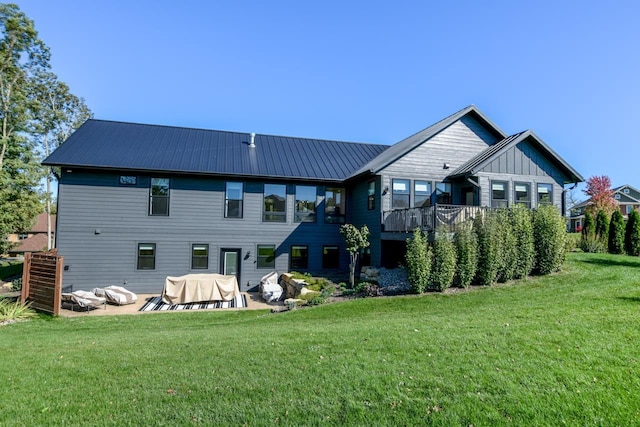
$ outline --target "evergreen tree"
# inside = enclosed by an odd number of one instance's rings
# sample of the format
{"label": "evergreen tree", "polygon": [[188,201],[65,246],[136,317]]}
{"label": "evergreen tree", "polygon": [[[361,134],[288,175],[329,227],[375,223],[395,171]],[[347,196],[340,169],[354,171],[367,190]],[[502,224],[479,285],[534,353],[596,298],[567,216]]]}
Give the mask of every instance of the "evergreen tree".
{"label": "evergreen tree", "polygon": [[634,208],[628,216],[628,219],[625,232],[625,249],[628,255],[636,256],[640,255],[640,213]]}
{"label": "evergreen tree", "polygon": [[605,211],[601,209],[598,211],[595,222],[595,233],[598,238],[603,240],[608,238],[609,230],[609,217]]}
{"label": "evergreen tree", "polygon": [[584,224],[582,230],[582,236],[591,236],[589,235],[595,234],[595,224],[593,216],[591,215],[590,211],[586,211],[585,214]]}
{"label": "evergreen tree", "polygon": [[625,249],[625,224],[623,216],[620,210],[615,210],[612,215],[612,216],[609,228],[608,245],[608,251],[613,254],[620,254],[624,253]]}

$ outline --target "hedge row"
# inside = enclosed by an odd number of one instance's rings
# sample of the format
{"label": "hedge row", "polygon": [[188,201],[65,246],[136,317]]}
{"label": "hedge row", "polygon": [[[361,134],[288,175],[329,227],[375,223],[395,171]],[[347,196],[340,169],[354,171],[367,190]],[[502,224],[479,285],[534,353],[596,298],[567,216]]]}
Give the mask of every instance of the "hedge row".
{"label": "hedge row", "polygon": [[466,287],[472,284],[487,285],[526,277],[534,272],[541,274],[547,274],[559,270],[564,260],[566,241],[566,228],[564,219],[554,207],[546,206],[533,211],[522,207],[506,208],[487,211],[483,216],[479,216],[471,223],[460,224],[453,233],[440,230],[436,231],[433,243],[429,244],[426,236],[418,229],[414,230],[413,237],[407,240],[406,262],[409,280],[413,290],[419,294],[427,290],[441,291],[453,285]]}
{"label": "hedge row", "polygon": [[612,254],[621,254],[625,253],[629,255],[636,256],[640,255],[640,213],[635,209],[630,212],[626,224],[622,213],[616,209],[610,217],[602,210],[597,212],[595,220],[590,212],[585,212],[585,219],[579,245],[580,249],[586,252],[601,253],[608,252]]}

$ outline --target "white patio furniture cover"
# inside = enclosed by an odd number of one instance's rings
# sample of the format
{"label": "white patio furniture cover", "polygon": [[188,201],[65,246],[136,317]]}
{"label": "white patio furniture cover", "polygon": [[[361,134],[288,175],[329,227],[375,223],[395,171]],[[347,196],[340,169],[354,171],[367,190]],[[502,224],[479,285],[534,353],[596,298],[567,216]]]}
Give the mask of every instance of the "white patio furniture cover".
{"label": "white patio furniture cover", "polygon": [[108,286],[104,288],[94,288],[92,292],[96,295],[101,297],[105,297],[109,303],[120,305],[123,305],[135,303],[137,300],[137,295],[123,287],[114,285],[112,286]]}
{"label": "white patio furniture cover", "polygon": [[237,279],[235,275],[207,274],[190,274],[185,276],[174,277],[168,276],[165,281],[165,285],[162,294],[162,301],[169,304],[183,304],[195,302],[214,301],[229,301],[240,295]]}
{"label": "white patio furniture cover", "polygon": [[278,283],[278,273],[274,271],[262,277],[260,283],[260,292],[264,300],[268,302],[278,301],[282,297],[283,289]]}
{"label": "white patio furniture cover", "polygon": [[106,303],[106,298],[97,296],[93,293],[88,291],[77,290],[70,293],[61,293],[61,301],[65,302],[69,302],[77,305],[83,308],[93,307],[97,307]]}

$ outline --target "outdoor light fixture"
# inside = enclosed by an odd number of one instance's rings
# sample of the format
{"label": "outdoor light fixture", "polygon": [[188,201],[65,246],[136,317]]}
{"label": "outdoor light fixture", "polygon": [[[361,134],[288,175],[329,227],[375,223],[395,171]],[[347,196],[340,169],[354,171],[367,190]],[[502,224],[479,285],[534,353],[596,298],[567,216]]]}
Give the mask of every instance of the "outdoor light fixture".
{"label": "outdoor light fixture", "polygon": [[387,186],[383,189],[382,194],[383,196],[387,194],[389,191],[389,187]]}
{"label": "outdoor light fixture", "polygon": [[449,169],[450,167],[451,166],[447,163],[444,163],[443,168],[444,169]]}

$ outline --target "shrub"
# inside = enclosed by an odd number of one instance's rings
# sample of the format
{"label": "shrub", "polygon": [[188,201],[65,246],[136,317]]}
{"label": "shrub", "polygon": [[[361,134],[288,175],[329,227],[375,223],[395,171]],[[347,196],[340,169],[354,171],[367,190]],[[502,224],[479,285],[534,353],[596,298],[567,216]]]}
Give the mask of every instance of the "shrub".
{"label": "shrub", "polygon": [[21,291],[22,287],[22,278],[16,278],[18,279],[14,279],[11,283],[11,290],[15,292],[20,291]]}
{"label": "shrub", "polygon": [[0,299],[0,321],[26,319],[36,317],[37,315],[29,306],[28,304],[23,304],[19,302],[12,302],[7,299]]}
{"label": "shrub", "polygon": [[582,235],[579,243],[579,247],[583,252],[592,253],[602,253],[607,252],[607,246],[604,240],[598,236],[594,233],[590,233],[585,235]]}
{"label": "shrub", "polygon": [[598,238],[604,240],[608,239],[609,229],[609,218],[605,211],[601,209],[597,212],[595,223],[595,233]]}
{"label": "shrub", "polygon": [[431,270],[431,282],[430,289],[440,291],[447,289],[452,284],[456,269],[456,249],[448,232],[441,231],[436,233],[435,239],[433,245],[433,264]]}
{"label": "shrub", "polygon": [[488,211],[484,218],[477,216],[474,222],[474,229],[477,235],[478,247],[478,262],[476,274],[476,281],[481,285],[492,285],[496,281],[499,265],[500,247],[499,236],[496,218],[492,211]]}
{"label": "shrub", "polygon": [[633,209],[629,214],[625,232],[625,249],[628,254],[634,256],[640,255],[640,214],[637,210]]}
{"label": "shrub", "polygon": [[516,240],[511,219],[511,210],[504,208],[495,211],[497,231],[499,236],[499,242],[498,261],[499,265],[497,273],[497,280],[500,282],[505,282],[512,279],[514,276],[516,264],[515,261],[517,257],[518,253],[516,245]]}
{"label": "shrub", "polygon": [[417,293],[423,293],[427,288],[429,283],[432,258],[427,239],[419,228],[415,228],[412,238],[407,239],[407,249],[405,258],[407,265],[407,277],[413,291]]}
{"label": "shrub", "polygon": [[624,253],[625,247],[625,224],[624,219],[622,214],[619,210],[615,210],[612,215],[611,221],[609,226],[608,245],[608,251],[613,254],[620,254]]}
{"label": "shrub", "polygon": [[585,213],[585,217],[584,224],[582,230],[582,235],[595,234],[595,226],[594,219],[590,212],[587,210]]}
{"label": "shrub", "polygon": [[518,279],[524,278],[531,274],[535,263],[535,252],[533,226],[532,219],[532,215],[530,210],[522,206],[518,206],[511,211],[511,222],[515,239],[514,269],[513,278]]}
{"label": "shrub", "polygon": [[567,253],[575,251],[579,247],[581,238],[581,233],[568,233],[566,237],[565,252]]}
{"label": "shrub", "polygon": [[458,286],[465,288],[469,286],[473,280],[476,274],[478,259],[478,247],[477,236],[473,231],[470,224],[462,223],[456,229],[456,233],[454,239],[454,243],[456,247],[456,258],[457,268],[456,275],[453,282]]}
{"label": "shrub", "polygon": [[566,227],[565,218],[561,216],[554,206],[540,206],[534,213],[533,225],[534,231],[534,243],[536,250],[536,268],[539,274],[545,275],[560,269],[564,260],[565,253]]}
{"label": "shrub", "polygon": [[364,289],[364,292],[365,296],[370,297],[375,297],[382,296],[383,294],[382,290],[378,284],[376,283],[367,283],[367,284]]}

